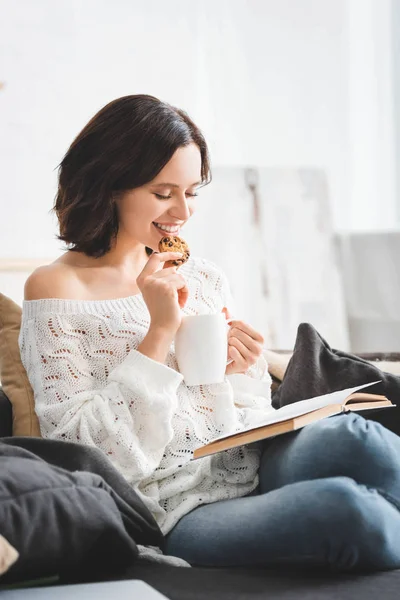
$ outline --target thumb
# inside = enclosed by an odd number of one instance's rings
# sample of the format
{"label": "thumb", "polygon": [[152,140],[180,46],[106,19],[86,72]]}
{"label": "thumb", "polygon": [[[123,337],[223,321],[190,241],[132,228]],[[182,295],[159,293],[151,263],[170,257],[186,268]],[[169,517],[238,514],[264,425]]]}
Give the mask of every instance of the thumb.
{"label": "thumb", "polygon": [[226,320],[231,318],[231,315],[227,307],[223,307],[222,311],[225,315]]}

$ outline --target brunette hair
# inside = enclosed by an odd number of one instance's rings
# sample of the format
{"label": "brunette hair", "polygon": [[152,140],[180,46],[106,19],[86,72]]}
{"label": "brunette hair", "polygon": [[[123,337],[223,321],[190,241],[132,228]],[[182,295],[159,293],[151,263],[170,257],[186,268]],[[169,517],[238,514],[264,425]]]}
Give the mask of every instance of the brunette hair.
{"label": "brunette hair", "polygon": [[[106,254],[110,249],[112,241],[118,233],[118,218],[115,197],[121,192],[139,187],[151,181],[169,161],[177,149],[193,142],[198,146],[201,156],[201,179],[204,184],[211,182],[210,162],[207,145],[201,132],[185,112],[148,95],[129,95],[112,101],[99,111],[87,124],[72,143],[59,166],[59,181],[53,209],[57,215],[60,232],[57,237],[69,246],[69,250],[82,252],[89,256],[100,257]],[[151,250],[146,248],[147,253],[151,255]]]}

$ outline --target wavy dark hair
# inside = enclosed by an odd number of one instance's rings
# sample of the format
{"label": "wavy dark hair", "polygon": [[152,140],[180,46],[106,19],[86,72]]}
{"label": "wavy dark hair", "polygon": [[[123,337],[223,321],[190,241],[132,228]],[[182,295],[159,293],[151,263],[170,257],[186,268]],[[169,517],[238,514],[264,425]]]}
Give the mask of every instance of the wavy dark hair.
{"label": "wavy dark hair", "polygon": [[[202,133],[185,112],[149,95],[129,95],[110,102],[93,117],[73,141],[58,168],[58,188],[53,209],[59,221],[59,239],[66,243],[70,251],[78,251],[97,258],[106,254],[118,232],[118,215],[115,200],[118,193],[139,187],[153,180],[171,158],[177,149],[194,142],[198,146],[201,156],[201,180],[204,185],[211,181],[210,163],[207,145]],[[153,251],[146,247],[147,255]]]}

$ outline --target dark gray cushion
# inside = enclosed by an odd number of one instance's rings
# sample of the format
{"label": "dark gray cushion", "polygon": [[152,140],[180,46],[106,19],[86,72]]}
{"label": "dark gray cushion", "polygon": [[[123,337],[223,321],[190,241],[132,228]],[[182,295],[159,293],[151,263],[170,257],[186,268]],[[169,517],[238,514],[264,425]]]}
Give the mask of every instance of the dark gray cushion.
{"label": "dark gray cushion", "polygon": [[378,367],[355,355],[331,348],[328,343],[310,323],[303,323],[299,325],[293,354],[288,364],[282,383],[273,395],[272,402],[275,409],[298,401],[374,381],[382,381],[366,391],[375,394],[384,394],[395,403],[400,396],[400,376],[380,371]]}
{"label": "dark gray cushion", "polygon": [[[83,471],[74,472],[49,464],[25,449],[0,442],[0,532],[20,553],[19,559],[3,578],[1,582],[20,581],[59,574],[64,577],[76,576],[80,574],[117,573],[133,564],[138,552],[133,533],[141,529],[144,516],[112,489],[99,475]],[[43,444],[48,440],[34,440]],[[16,438],[12,441],[24,440],[27,438]]]}
{"label": "dark gray cushion", "polygon": [[1,388],[0,389],[0,437],[12,436],[12,407],[10,401]]}
{"label": "dark gray cushion", "polygon": [[30,437],[12,437],[2,439],[0,443],[0,455],[25,456],[29,455],[37,460],[41,459],[54,466],[70,472],[83,471],[99,475],[108,486],[109,492],[112,496],[121,514],[127,531],[136,542],[143,545],[152,545],[162,547],[164,543],[164,538],[153,516],[132,487],[114,467],[107,456],[100,449],[75,443]]}

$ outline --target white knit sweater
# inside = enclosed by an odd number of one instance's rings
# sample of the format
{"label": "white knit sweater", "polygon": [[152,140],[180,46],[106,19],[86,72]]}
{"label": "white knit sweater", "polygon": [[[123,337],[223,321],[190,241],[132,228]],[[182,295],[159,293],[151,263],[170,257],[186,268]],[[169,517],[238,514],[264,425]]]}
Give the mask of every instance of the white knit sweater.
{"label": "white knit sweater", "polygon": [[[264,356],[245,374],[230,375],[220,384],[188,387],[179,372],[172,343],[165,365],[154,361],[136,350],[148,331],[151,317],[140,293],[131,297],[105,301],[47,299],[24,302],[21,332],[19,340],[22,360],[34,391],[36,409],[43,437],[97,446],[107,454],[115,466],[136,489],[155,517],[163,532],[167,533],[183,515],[201,504],[247,495],[258,485],[259,452],[253,448],[242,447],[192,462],[192,453],[195,448],[222,434],[237,431],[260,420],[271,410],[270,391],[271,381]],[[210,261],[192,257],[180,270],[189,287],[189,298],[182,312],[189,315],[220,312],[225,305],[235,317],[228,281],[223,272]]]}

